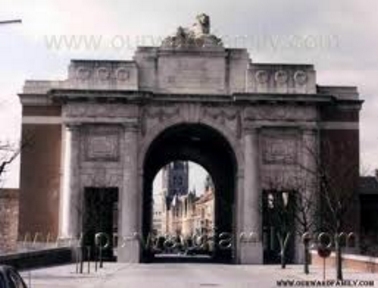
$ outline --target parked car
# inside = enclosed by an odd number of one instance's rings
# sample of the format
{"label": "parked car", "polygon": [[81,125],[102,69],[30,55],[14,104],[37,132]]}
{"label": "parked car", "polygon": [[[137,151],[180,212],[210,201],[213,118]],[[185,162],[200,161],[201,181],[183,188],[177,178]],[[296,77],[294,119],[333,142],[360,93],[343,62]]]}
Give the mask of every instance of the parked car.
{"label": "parked car", "polygon": [[20,275],[17,270],[10,266],[2,265],[0,265],[0,288],[27,288],[26,284],[25,283]]}

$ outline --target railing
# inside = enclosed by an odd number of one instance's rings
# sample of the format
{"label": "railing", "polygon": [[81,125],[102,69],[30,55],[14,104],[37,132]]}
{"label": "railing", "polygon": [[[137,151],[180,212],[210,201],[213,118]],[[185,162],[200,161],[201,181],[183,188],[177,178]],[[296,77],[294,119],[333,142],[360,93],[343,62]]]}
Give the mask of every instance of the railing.
{"label": "railing", "polygon": [[[25,269],[43,267],[60,264],[75,263],[75,269],[76,273],[84,273],[85,269],[89,274],[91,265],[94,264],[94,271],[96,271],[104,266],[104,253],[105,249],[100,245],[95,245],[94,247],[84,246],[83,236],[79,239],[69,239],[53,238],[48,232],[47,236],[37,232],[33,234],[27,233],[16,243],[8,243],[7,250],[0,250],[0,264],[13,266],[18,269]],[[117,244],[113,243],[113,247]]]}

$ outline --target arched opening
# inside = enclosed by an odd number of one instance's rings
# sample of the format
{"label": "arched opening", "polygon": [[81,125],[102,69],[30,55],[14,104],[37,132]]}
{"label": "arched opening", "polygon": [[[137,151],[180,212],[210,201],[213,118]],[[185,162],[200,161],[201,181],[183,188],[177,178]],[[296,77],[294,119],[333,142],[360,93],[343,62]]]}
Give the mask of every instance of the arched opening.
{"label": "arched opening", "polygon": [[[143,169],[143,228],[143,239],[148,239],[152,230],[153,208],[153,181],[158,171],[169,163],[176,161],[192,161],[197,163],[206,169],[211,176],[214,186],[214,226],[212,242],[214,243],[211,258],[212,262],[233,262],[235,246],[233,234],[235,234],[235,196],[237,165],[235,156],[233,150],[228,142],[219,132],[212,128],[201,124],[181,124],[166,129],[151,144],[146,154]],[[154,260],[154,253],[146,246],[141,246],[142,261],[147,262]]]}
{"label": "arched opening", "polygon": [[151,242],[153,254],[156,261],[165,262],[173,260],[184,262],[206,262],[210,260],[213,253],[214,209],[215,189],[211,174],[201,166],[196,163],[189,161],[174,161],[163,167],[156,176],[153,183],[153,205],[152,228],[150,233],[153,238]]}

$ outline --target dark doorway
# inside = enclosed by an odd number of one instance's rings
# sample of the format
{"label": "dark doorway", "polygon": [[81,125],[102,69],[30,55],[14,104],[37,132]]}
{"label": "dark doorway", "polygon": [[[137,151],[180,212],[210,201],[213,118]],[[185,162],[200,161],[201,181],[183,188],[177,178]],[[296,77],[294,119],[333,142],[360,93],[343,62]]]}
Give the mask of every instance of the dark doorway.
{"label": "dark doorway", "polygon": [[294,217],[295,209],[295,194],[293,191],[263,190],[263,226],[264,264],[276,264],[281,263],[281,252],[285,239],[287,239],[287,243],[285,246],[285,255],[286,263],[290,264],[294,263],[295,243],[295,221]]}
{"label": "dark doorway", "polygon": [[[219,236],[223,233],[222,235],[231,235],[235,236],[235,215],[234,211],[237,165],[235,154],[228,142],[221,134],[212,128],[201,124],[182,124],[167,129],[158,136],[150,146],[147,152],[144,164],[143,199],[143,235],[144,239],[148,239],[152,229],[152,193],[153,189],[152,184],[155,177],[159,170],[169,163],[175,161],[192,161],[197,163],[209,172],[213,180],[215,189],[214,198],[214,228],[212,241],[213,243],[213,251],[211,257],[211,262],[222,262],[229,263],[234,262],[234,256],[235,244],[232,239],[228,248],[221,247]],[[148,248],[142,248],[142,262],[148,262],[154,261],[154,253]]]}
{"label": "dark doorway", "polygon": [[[104,260],[115,260],[114,251],[114,236],[117,232],[117,214],[118,192],[118,188],[112,187],[103,187],[98,188],[90,187],[85,187],[84,199],[83,228],[84,242],[85,246],[90,247],[91,255],[92,258],[99,253],[99,247],[105,247],[101,253]],[[98,233],[102,233],[96,240],[95,238]]]}
{"label": "dark doorway", "polygon": [[378,225],[377,221],[378,217],[378,195],[360,195],[361,211],[361,228],[362,232],[364,235],[373,234],[377,235],[378,233]]}
{"label": "dark doorway", "polygon": [[361,245],[361,253],[368,255],[378,255],[378,221],[377,223],[378,215],[378,195],[370,194],[360,195],[360,205],[361,216],[360,221]]}

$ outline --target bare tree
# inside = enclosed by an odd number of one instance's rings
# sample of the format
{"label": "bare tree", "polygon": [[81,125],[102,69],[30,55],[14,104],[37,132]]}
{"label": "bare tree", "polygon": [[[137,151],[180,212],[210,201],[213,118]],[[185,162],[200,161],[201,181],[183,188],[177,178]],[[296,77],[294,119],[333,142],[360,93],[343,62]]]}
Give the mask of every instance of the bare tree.
{"label": "bare tree", "polygon": [[27,135],[18,143],[13,143],[9,141],[0,141],[0,182],[2,181],[4,176],[8,171],[9,166],[13,163],[20,154],[22,150],[32,143],[33,139],[31,135]]}
{"label": "bare tree", "polygon": [[4,142],[5,143],[0,143],[0,177],[3,177],[4,175],[7,171],[7,169],[11,163],[15,160],[20,153],[20,148],[16,147],[13,144]]}
{"label": "bare tree", "polygon": [[[344,235],[345,230],[356,226],[346,220],[351,220],[350,213],[354,207],[353,203],[356,203],[358,192],[359,166],[358,157],[355,153],[354,147],[355,143],[353,140],[349,141],[340,137],[332,141],[324,140],[320,140],[320,153],[307,148],[307,153],[312,157],[316,167],[308,167],[300,165],[301,169],[308,175],[315,178],[317,182],[317,193],[315,194],[319,205],[316,210],[316,214],[313,219],[320,222],[317,224],[319,231],[327,232],[333,234],[333,240],[336,257],[336,276],[338,280],[343,280],[342,265],[342,241],[341,236]],[[306,221],[301,221],[304,225]]]}
{"label": "bare tree", "polygon": [[[311,235],[315,232],[327,232],[332,236],[336,257],[336,273],[337,279],[342,280],[342,255],[343,237],[346,237],[348,229],[355,228],[357,224],[347,220],[356,219],[350,216],[358,196],[359,162],[358,155],[355,154],[356,149],[356,138],[346,139],[337,135],[330,140],[325,137],[320,139],[318,143],[304,143],[310,146],[304,148],[303,157],[299,157],[297,162],[291,165],[290,172],[282,171],[276,175],[269,175],[270,181],[267,185],[269,193],[275,192],[274,201],[265,198],[265,202],[277,208],[270,210],[270,217],[276,222],[275,226],[278,227],[278,231],[281,249],[281,266],[285,267],[286,258],[285,253],[290,234],[294,232],[301,237],[304,245],[304,272],[309,274],[309,254]],[[289,205],[285,204],[282,198],[285,194]],[[295,221],[291,223],[290,217],[294,217]]]}
{"label": "bare tree", "polygon": [[316,229],[317,217],[316,212],[317,194],[316,185],[313,178],[302,174],[302,175],[294,177],[291,181],[288,186],[290,191],[293,191],[293,195],[292,199],[294,207],[293,208],[294,212],[293,213],[295,220],[295,231],[297,235],[303,243],[304,261],[304,273],[309,275],[310,253],[310,246],[311,236]]}
{"label": "bare tree", "polygon": [[[6,169],[17,157],[20,153],[22,145],[18,145],[21,147],[18,147],[8,142],[0,142],[0,182],[2,177],[6,171]],[[13,20],[2,20],[0,21],[0,25],[6,25],[10,24],[21,23],[21,19],[17,19]]]}
{"label": "bare tree", "polygon": [[268,193],[265,200],[265,205],[268,209],[270,221],[273,221],[277,231],[277,235],[280,245],[281,263],[281,267],[285,269],[288,244],[291,239],[299,239],[303,241],[304,249],[304,270],[305,274],[309,274],[310,255],[310,248],[311,236],[316,230],[316,226],[318,222],[317,204],[318,196],[317,191],[313,176],[306,173],[297,173],[304,171],[298,170],[289,177],[286,175],[274,176],[270,178],[269,188],[266,192]]}

